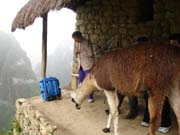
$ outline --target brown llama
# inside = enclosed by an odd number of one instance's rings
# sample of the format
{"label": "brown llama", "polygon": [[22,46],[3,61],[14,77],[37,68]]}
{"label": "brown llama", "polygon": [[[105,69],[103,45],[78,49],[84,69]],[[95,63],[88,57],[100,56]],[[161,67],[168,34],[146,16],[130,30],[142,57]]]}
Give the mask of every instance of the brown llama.
{"label": "brown llama", "polygon": [[[110,108],[110,112],[107,125],[104,131],[107,132],[110,128],[112,118],[114,121],[114,135],[118,135],[118,111],[117,107],[118,105],[118,101],[117,92],[121,93],[128,96],[140,96],[144,94],[145,90],[147,90],[149,97],[149,103],[148,105],[150,113],[150,124],[148,134],[151,135],[155,135],[155,132],[160,125],[162,109],[165,97],[168,97],[170,103],[172,108],[175,113],[177,119],[178,127],[180,127],[180,48],[174,46],[158,43],[148,43],[147,45],[139,44],[128,48],[124,48],[117,51],[106,54],[98,59],[96,63],[89,74],[85,79],[81,86],[77,88],[76,92],[74,96],[73,100],[76,104],[76,108],[80,108],[80,106],[85,98],[92,92],[97,89],[104,91]],[[178,135],[180,135],[180,128],[178,131]]]}

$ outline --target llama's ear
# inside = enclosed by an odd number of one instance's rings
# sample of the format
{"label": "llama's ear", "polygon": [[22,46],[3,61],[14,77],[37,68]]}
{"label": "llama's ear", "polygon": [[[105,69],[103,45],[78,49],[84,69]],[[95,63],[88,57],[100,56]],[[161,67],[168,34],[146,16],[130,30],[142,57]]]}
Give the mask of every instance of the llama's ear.
{"label": "llama's ear", "polygon": [[92,79],[91,73],[90,75],[89,73],[89,78]]}
{"label": "llama's ear", "polygon": [[95,77],[91,74],[89,74],[89,76],[90,80],[94,78]]}
{"label": "llama's ear", "polygon": [[74,93],[76,92],[71,92],[70,95],[70,97],[74,99],[76,94]]}

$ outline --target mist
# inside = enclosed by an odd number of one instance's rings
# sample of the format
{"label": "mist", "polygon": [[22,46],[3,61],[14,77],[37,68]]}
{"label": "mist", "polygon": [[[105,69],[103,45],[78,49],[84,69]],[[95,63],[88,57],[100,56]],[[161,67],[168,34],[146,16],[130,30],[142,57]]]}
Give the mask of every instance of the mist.
{"label": "mist", "polygon": [[[34,23],[30,26],[29,26],[24,30],[17,29],[15,32],[11,33],[10,30],[11,26],[10,24],[13,20],[12,13],[10,18],[7,13],[7,18],[1,18],[0,29],[0,67],[0,134],[5,134],[11,127],[12,122],[14,118],[15,112],[15,101],[19,98],[28,98],[40,95],[40,90],[38,86],[39,81],[42,79],[40,75],[41,70],[42,40],[42,19],[40,18],[36,19]],[[75,28],[75,19],[76,15],[73,11],[66,9],[61,9],[63,10],[50,12],[48,15],[48,33],[47,46],[48,52],[47,63],[47,76],[53,76],[59,79],[61,88],[69,83],[71,77],[72,67],[72,59],[73,41],[71,36]],[[15,12],[15,8],[11,11]],[[15,14],[13,12],[14,18]]]}
{"label": "mist", "polygon": [[[47,54],[50,55],[61,45],[62,50],[65,48],[63,47],[69,46],[73,47],[73,40],[71,35],[75,29],[76,15],[73,11],[72,11],[68,9],[64,8],[59,11],[53,11],[49,12],[48,17],[48,23],[47,51],[48,49]],[[33,69],[34,69],[37,63],[41,62],[41,58],[42,52],[41,54],[42,46],[42,18],[37,18],[34,23],[30,26],[29,26],[24,30],[18,29],[14,32],[12,33],[19,42],[23,50],[24,49],[27,53],[27,55],[30,59],[31,60]]]}

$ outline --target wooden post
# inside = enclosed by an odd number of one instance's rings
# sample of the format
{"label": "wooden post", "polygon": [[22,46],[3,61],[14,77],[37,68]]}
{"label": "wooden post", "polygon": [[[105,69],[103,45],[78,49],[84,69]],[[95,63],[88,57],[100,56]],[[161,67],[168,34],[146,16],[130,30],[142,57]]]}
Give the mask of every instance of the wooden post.
{"label": "wooden post", "polygon": [[46,73],[47,61],[47,28],[48,14],[47,13],[42,16],[43,20],[43,26],[42,41],[42,53],[41,68],[41,76],[42,78],[46,77]]}

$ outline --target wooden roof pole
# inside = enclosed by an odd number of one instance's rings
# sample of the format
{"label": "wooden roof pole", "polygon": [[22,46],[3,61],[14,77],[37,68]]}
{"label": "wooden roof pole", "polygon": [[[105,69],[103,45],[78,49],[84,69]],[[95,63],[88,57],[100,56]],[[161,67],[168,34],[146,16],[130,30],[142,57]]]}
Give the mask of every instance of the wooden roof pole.
{"label": "wooden roof pole", "polygon": [[42,16],[43,20],[43,25],[42,40],[42,53],[41,68],[41,76],[42,78],[46,77],[46,73],[47,61],[47,28],[48,14],[47,13]]}

